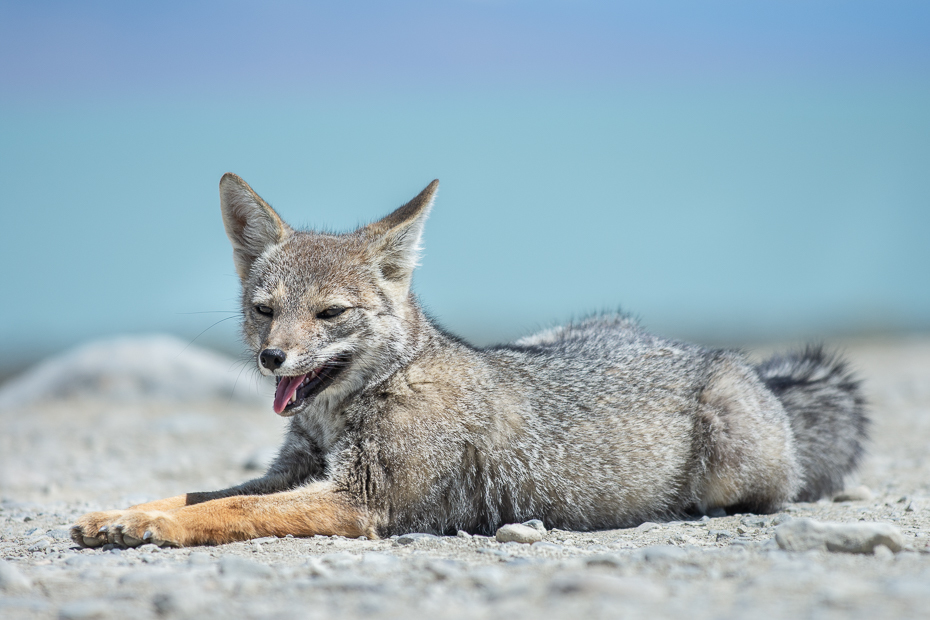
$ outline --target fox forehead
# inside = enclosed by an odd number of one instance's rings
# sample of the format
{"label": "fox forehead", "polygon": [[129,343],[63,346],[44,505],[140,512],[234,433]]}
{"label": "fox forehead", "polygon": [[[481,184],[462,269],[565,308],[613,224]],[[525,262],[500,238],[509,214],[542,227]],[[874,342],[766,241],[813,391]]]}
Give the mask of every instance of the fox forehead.
{"label": "fox forehead", "polygon": [[254,265],[254,285],[249,296],[253,303],[266,303],[270,301],[280,304],[297,303],[301,305],[319,302],[336,301],[359,303],[371,295],[377,296],[376,285],[372,267],[366,255],[364,246],[350,235],[339,236],[300,231],[294,234],[280,244],[269,249]]}

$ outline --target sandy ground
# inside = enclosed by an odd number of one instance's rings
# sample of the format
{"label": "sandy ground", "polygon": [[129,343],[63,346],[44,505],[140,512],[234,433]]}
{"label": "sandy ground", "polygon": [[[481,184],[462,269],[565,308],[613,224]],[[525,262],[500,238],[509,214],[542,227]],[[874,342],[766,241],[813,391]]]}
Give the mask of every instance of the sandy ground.
{"label": "sandy ground", "polygon": [[[851,343],[845,350],[866,383],[874,418],[870,453],[854,485],[870,488],[871,499],[790,505],[774,516],[732,515],[696,521],[644,525],[633,529],[592,532],[549,531],[541,544],[500,543],[485,537],[436,537],[370,541],[331,537],[270,539],[194,549],[80,550],[68,538],[68,528],[82,512],[119,507],[189,491],[221,488],[259,474],[282,437],[283,421],[271,412],[269,402],[238,398],[146,398],[124,393],[103,398],[81,393],[0,408],[0,618],[249,618],[253,617],[490,618],[743,618],[893,618],[930,616],[930,337],[915,337],[893,341]],[[892,523],[904,537],[904,548],[896,554],[882,546],[873,554],[782,550],[774,539],[775,527],[801,517],[844,523]]]}

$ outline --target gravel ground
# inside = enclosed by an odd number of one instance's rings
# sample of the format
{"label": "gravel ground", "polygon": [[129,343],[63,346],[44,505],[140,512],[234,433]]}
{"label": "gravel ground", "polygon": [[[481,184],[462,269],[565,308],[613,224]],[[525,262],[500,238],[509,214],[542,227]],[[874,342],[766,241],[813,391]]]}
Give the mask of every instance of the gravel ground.
{"label": "gravel ground", "polygon": [[[870,453],[858,478],[850,483],[849,500],[794,504],[775,515],[723,515],[698,521],[646,524],[630,529],[593,532],[548,531],[540,542],[530,545],[476,536],[415,536],[373,541],[332,537],[265,539],[214,547],[179,549],[80,550],[71,543],[67,530],[80,514],[193,491],[220,488],[257,475],[268,462],[283,433],[283,421],[270,411],[270,398],[258,405],[253,398],[189,398],[182,400],[99,390],[17,403],[8,398],[0,413],[0,612],[1,618],[314,618],[318,617],[423,618],[610,618],[626,616],[648,618],[906,618],[930,615],[930,337],[848,344],[845,351],[865,380],[875,416]],[[900,535],[901,549],[889,542],[867,553],[783,550],[784,539],[803,517],[822,522],[891,524]]]}

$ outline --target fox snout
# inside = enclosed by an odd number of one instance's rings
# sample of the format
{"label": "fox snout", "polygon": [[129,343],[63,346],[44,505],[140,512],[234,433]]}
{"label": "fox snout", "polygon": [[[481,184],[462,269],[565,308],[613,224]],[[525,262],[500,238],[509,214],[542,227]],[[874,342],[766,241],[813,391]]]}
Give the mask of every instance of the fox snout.
{"label": "fox snout", "polygon": [[268,348],[261,351],[259,355],[259,364],[264,368],[270,371],[274,371],[282,366],[286,359],[286,353],[280,349],[274,348]]}

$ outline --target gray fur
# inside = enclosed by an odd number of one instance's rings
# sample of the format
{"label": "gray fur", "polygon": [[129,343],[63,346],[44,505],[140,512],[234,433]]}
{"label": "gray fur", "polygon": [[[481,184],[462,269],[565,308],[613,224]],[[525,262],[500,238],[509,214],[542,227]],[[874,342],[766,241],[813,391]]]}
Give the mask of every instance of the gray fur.
{"label": "gray fur", "polygon": [[[866,424],[862,395],[842,364],[815,350],[753,366],[740,352],[705,348],[654,336],[619,314],[598,316],[532,336],[512,344],[478,349],[443,331],[426,317],[408,289],[423,226],[437,183],[385,219],[343,236],[291,230],[240,178],[227,174],[220,185],[224,216],[243,283],[243,333],[254,355],[271,346],[287,353],[287,360],[274,374],[296,377],[340,355],[350,360],[332,384],[291,412],[291,429],[280,454],[265,477],[225,491],[198,495],[198,501],[238,494],[270,494],[326,478],[367,516],[379,535],[408,532],[493,532],[500,524],[540,517],[548,527],[583,529],[622,527],[717,508],[768,511],[795,499],[809,500],[838,489],[861,456]],[[324,319],[318,314],[332,305],[347,308],[339,317]],[[271,318],[255,311],[256,304],[274,308]]]}
{"label": "gray fur", "polygon": [[801,352],[774,357],[757,367],[758,374],[769,389],[778,396],[788,414],[793,431],[798,440],[798,458],[804,473],[802,487],[795,497],[796,501],[814,501],[818,498],[842,490],[844,476],[858,466],[864,451],[863,442],[869,423],[866,413],[866,404],[858,381],[853,376],[845,362],[825,352],[824,347],[808,347]]}

